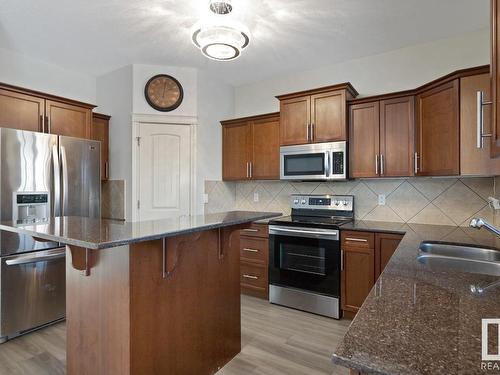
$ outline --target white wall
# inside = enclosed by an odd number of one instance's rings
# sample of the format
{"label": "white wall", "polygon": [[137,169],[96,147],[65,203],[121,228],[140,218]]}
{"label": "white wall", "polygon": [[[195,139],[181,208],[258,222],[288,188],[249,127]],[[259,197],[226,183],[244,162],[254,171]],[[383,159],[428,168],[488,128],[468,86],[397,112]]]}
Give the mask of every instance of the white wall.
{"label": "white wall", "polygon": [[155,75],[160,74],[167,74],[172,76],[180,82],[183,88],[184,94],[184,98],[182,104],[174,110],[165,114],[171,115],[177,115],[196,116],[197,110],[197,70],[193,68],[174,67],[150,65],[145,65],[133,64],[133,112],[136,114],[163,114],[154,109],[146,102],[144,94],[144,88],[148,80]]}
{"label": "white wall", "polygon": [[101,76],[97,78],[97,101],[99,105],[96,111],[107,114],[112,116],[110,122],[110,143],[109,148],[110,156],[110,179],[121,179],[125,180],[125,215],[126,219],[130,219],[131,215],[130,205],[131,201],[132,161],[132,154],[131,150],[132,140],[132,129],[131,116],[132,112],[133,76],[133,70],[131,65],[129,65]]}
{"label": "white wall", "polygon": [[204,184],[205,180],[222,180],[222,131],[220,123],[221,120],[233,117],[234,101],[234,91],[233,87],[222,83],[220,81],[213,79],[211,75],[202,71],[198,71],[198,120],[199,122],[197,134],[197,194],[199,211],[203,210],[204,205],[202,200],[204,191]]}
{"label": "white wall", "polygon": [[235,88],[235,116],[239,117],[263,113],[279,111],[279,103],[275,96],[282,94],[350,81],[362,96],[372,95],[415,88],[422,84],[458,69],[472,67],[489,63],[489,30],[484,29],[479,31],[450,38],[404,48],[380,54],[357,59],[313,70],[267,79],[263,81]]}
{"label": "white wall", "polygon": [[0,82],[35,90],[80,101],[95,104],[96,102],[96,78],[92,76],[78,73],[8,50],[4,49],[0,49]]}

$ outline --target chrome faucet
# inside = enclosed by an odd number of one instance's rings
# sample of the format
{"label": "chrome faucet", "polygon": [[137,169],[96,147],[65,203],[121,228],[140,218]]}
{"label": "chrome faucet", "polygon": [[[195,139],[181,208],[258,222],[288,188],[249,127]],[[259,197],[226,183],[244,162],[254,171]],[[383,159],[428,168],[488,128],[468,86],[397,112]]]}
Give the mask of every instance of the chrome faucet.
{"label": "chrome faucet", "polygon": [[500,230],[494,226],[483,219],[481,218],[473,218],[470,222],[469,226],[473,228],[480,229],[483,227],[485,228],[492,233],[500,237]]}

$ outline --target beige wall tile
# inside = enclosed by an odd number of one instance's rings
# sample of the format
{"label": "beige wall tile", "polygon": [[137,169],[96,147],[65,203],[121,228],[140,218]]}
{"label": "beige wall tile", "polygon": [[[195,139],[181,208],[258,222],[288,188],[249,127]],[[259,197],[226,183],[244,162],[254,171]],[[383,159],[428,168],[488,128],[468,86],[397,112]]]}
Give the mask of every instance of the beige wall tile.
{"label": "beige wall tile", "polygon": [[364,183],[360,183],[352,190],[351,190],[350,194],[354,195],[355,199],[354,198],[355,215],[356,219],[362,219],[377,206],[377,197]]}
{"label": "beige wall tile", "polygon": [[417,214],[425,207],[429,204],[429,202],[426,197],[410,184],[405,181],[392,193],[387,198],[386,204],[405,221],[409,220]]}
{"label": "beige wall tile", "polygon": [[477,194],[481,196],[483,199],[487,200],[489,197],[494,196],[494,177],[487,178],[483,178],[462,178],[461,181],[472,190]]}
{"label": "beige wall tile", "polygon": [[408,180],[409,183],[411,184],[429,200],[433,200],[436,198],[457,181],[457,178],[430,178],[416,177]]}
{"label": "beige wall tile", "polygon": [[376,194],[381,194],[388,195],[395,191],[399,186],[406,181],[403,179],[365,179],[361,181]]}
{"label": "beige wall tile", "polygon": [[455,225],[455,223],[438,208],[431,203],[427,206],[415,216],[411,218],[408,222],[410,223],[423,224],[451,225]]}
{"label": "beige wall tile", "polygon": [[398,222],[404,222],[404,220],[395,213],[390,207],[386,206],[377,206],[363,218],[363,220],[374,221]]}

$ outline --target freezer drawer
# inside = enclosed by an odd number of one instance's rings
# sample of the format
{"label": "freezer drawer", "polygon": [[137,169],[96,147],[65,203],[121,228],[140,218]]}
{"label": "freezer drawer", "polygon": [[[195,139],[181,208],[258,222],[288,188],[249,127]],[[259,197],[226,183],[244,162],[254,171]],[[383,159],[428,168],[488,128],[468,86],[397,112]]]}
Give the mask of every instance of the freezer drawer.
{"label": "freezer drawer", "polygon": [[14,336],[25,331],[65,317],[65,248],[57,248],[52,250],[39,251],[1,258],[0,272],[1,276],[0,285],[1,304],[0,327],[0,337]]}

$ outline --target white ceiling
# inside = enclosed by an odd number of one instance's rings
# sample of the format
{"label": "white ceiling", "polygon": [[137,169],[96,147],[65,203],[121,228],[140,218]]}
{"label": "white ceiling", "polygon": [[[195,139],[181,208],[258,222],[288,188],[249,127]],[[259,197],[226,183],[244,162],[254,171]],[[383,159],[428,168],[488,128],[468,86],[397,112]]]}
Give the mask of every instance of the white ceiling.
{"label": "white ceiling", "polygon": [[0,47],[11,49],[57,65],[88,74],[99,75],[119,67],[133,63],[198,67],[206,69],[230,84],[239,85],[264,79],[274,75],[310,69],[373,54],[488,27],[489,0],[233,0],[233,15],[246,23],[252,34],[251,44],[237,61],[229,62],[214,62],[203,57],[190,41],[190,29],[207,8],[208,0],[0,0]]}

